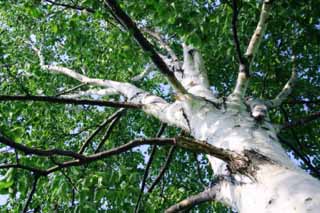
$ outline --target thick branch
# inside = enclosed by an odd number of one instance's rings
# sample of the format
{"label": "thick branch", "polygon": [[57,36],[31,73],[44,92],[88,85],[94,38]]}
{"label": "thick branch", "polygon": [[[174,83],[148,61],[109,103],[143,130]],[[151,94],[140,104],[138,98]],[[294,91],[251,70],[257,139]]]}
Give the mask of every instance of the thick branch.
{"label": "thick branch", "polygon": [[153,62],[159,69],[167,78],[174,88],[180,93],[185,94],[187,93],[183,86],[181,84],[175,77],[174,73],[170,70],[166,64],[158,54],[155,50],[151,43],[146,39],[136,25],[132,20],[120,7],[116,1],[117,0],[105,0],[106,7],[107,7],[111,10],[113,14],[121,24],[127,28],[127,29],[132,35],[141,47],[150,57]]}
{"label": "thick branch", "polygon": [[111,156],[120,154],[129,150],[135,147],[148,144],[151,145],[172,145],[176,146],[195,152],[212,155],[213,156],[227,162],[227,163],[232,164],[231,167],[234,167],[234,163],[238,165],[247,163],[247,159],[244,157],[231,151],[216,147],[210,144],[195,140],[183,137],[177,137],[175,138],[159,138],[141,139],[137,139],[125,144],[118,147],[88,156],[86,156],[80,160],[78,159],[64,162],[47,170],[47,173],[51,173],[66,167],[77,166],[87,164],[91,162],[103,159]]}
{"label": "thick branch", "polygon": [[13,96],[5,95],[0,95],[0,102],[3,101],[33,101],[44,102],[62,104],[84,105],[101,106],[110,107],[121,108],[140,109],[142,108],[142,104],[138,104],[126,102],[107,101],[101,100],[81,99],[63,98],[48,96],[21,96],[17,95]]}
{"label": "thick branch", "polygon": [[[40,62],[42,68],[53,72],[60,73],[75,79],[83,83],[99,86],[105,87],[109,89],[114,89],[117,93],[121,94],[134,103],[136,103],[140,106],[143,106],[143,110],[147,113],[154,116],[159,119],[165,123],[171,124],[183,129],[187,129],[186,123],[183,123],[181,117],[183,116],[179,112],[181,108],[181,102],[177,103],[169,104],[162,98],[151,94],[143,90],[138,88],[132,84],[128,83],[124,83],[115,81],[98,79],[90,78],[75,71],[68,68],[58,66],[48,65],[44,65],[44,58],[40,50],[36,48],[32,43],[31,46],[38,55]],[[120,107],[122,105],[117,105]]]}
{"label": "thick branch", "polygon": [[204,64],[202,57],[199,51],[191,45],[188,45],[183,43],[182,48],[183,46],[183,63],[182,70],[175,72],[176,77],[179,79],[182,84],[187,90],[191,94],[205,98],[213,102],[217,103],[219,102],[211,90],[209,85],[207,73]]}

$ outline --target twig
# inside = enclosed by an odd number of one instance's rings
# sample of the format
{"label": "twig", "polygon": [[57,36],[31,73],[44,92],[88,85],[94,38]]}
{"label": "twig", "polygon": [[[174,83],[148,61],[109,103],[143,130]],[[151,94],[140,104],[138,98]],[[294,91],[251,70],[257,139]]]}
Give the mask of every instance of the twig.
{"label": "twig", "polygon": [[237,55],[240,66],[239,72],[245,72],[246,76],[249,77],[249,70],[246,63],[245,62],[244,58],[242,56],[239,39],[238,37],[237,28],[237,23],[239,11],[238,5],[237,4],[238,0],[232,0],[232,5],[233,13],[232,20],[232,24],[233,40],[234,42]]}
{"label": "twig", "polygon": [[26,155],[31,154],[37,155],[40,156],[50,157],[56,155],[58,155],[70,157],[78,159],[83,159],[86,157],[82,155],[75,152],[65,150],[55,149],[46,150],[33,148],[29,147],[19,143],[14,142],[13,140],[7,137],[0,133],[0,143],[4,144],[13,148],[20,151],[24,152]]}
{"label": "twig", "polygon": [[[142,181],[140,192],[137,203],[135,207],[135,211],[133,212],[137,213],[139,210],[141,200],[144,190],[147,177],[148,176],[152,161],[153,161],[155,153],[156,153],[157,147],[155,144],[152,148],[150,156],[148,162],[147,162],[145,170]],[[166,124],[162,123],[160,127],[158,133],[157,131],[156,137],[161,137],[166,127]]]}
{"label": "twig", "polygon": [[44,1],[49,3],[53,5],[60,6],[67,8],[73,9],[81,11],[86,11],[92,13],[96,12],[95,11],[94,9],[86,7],[76,5],[72,5],[61,3],[55,1],[49,0],[44,0]]}
{"label": "twig", "polygon": [[155,179],[153,183],[151,185],[148,190],[148,193],[151,193],[156,185],[157,185],[163,176],[169,165],[172,159],[175,148],[175,146],[172,146],[170,149],[167,157],[165,163],[161,169],[158,175]]}
{"label": "twig", "polygon": [[125,109],[120,109],[113,114],[100,124],[96,130],[88,137],[81,147],[79,151],[79,154],[82,154],[85,150],[86,148],[97,134],[104,128],[113,120],[124,112],[125,112]]}
{"label": "twig", "polygon": [[38,175],[34,175],[34,179],[31,190],[29,194],[23,210],[23,213],[27,213],[28,209],[29,206],[32,200],[34,194],[36,190],[37,184],[40,177]]}
{"label": "twig", "polygon": [[307,116],[301,118],[293,121],[287,122],[286,123],[282,125],[282,129],[286,129],[296,127],[302,126],[308,123],[316,120],[320,118],[320,112],[314,112],[316,113],[312,113]]}
{"label": "twig", "polygon": [[33,96],[5,95],[0,95],[0,102],[3,101],[32,101],[45,102],[63,104],[84,105],[102,106],[109,107],[113,107],[118,108],[123,107],[121,108],[142,109],[142,105],[128,102],[123,102],[109,101],[99,100],[83,99],[63,98],[56,97],[50,96]]}
{"label": "twig", "polygon": [[86,83],[82,83],[69,89],[67,89],[63,91],[62,91],[55,95],[55,97],[58,97],[62,95],[67,94],[76,90],[88,84]]}
{"label": "twig", "polygon": [[95,151],[95,153],[98,153],[101,149],[105,142],[109,137],[113,129],[117,123],[119,121],[122,114],[121,113],[119,114],[118,115],[114,117],[106,131],[99,144],[98,145],[98,146]]}

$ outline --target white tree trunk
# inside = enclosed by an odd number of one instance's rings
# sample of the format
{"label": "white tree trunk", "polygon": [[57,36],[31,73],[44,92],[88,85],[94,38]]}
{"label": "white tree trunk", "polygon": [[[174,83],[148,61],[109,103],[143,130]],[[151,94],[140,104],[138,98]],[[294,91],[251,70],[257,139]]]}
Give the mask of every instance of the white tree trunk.
{"label": "white tree trunk", "polygon": [[[191,134],[197,139],[206,141],[216,146],[234,151],[241,154],[252,151],[251,160],[255,168],[252,176],[248,176],[240,174],[233,174],[234,180],[228,183],[224,182],[221,187],[220,192],[216,195],[216,199],[230,206],[239,212],[249,213],[266,212],[320,212],[320,182],[296,166],[289,158],[279,143],[276,135],[276,131],[268,121],[258,122],[245,110],[240,107],[238,109],[230,107],[223,110],[218,110],[208,104],[201,103],[201,101],[197,101],[197,103],[189,102],[189,123],[191,130]],[[208,156],[211,165],[215,175],[230,175],[230,172],[223,161],[213,157]]]}

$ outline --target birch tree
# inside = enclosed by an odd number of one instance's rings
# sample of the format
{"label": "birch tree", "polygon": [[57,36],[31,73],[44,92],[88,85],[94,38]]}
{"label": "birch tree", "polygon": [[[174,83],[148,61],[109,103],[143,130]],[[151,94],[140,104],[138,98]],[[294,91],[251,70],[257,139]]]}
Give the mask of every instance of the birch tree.
{"label": "birch tree", "polygon": [[122,1],[112,0],[58,1],[54,0],[12,1],[0,2],[1,71],[0,76],[0,113],[1,173],[0,190],[4,201],[1,209],[16,212],[176,212],[184,211],[207,212],[318,212],[320,208],[319,138],[318,134],[319,96],[319,8],[317,1],[300,2],[263,0],[259,1],[153,1]]}

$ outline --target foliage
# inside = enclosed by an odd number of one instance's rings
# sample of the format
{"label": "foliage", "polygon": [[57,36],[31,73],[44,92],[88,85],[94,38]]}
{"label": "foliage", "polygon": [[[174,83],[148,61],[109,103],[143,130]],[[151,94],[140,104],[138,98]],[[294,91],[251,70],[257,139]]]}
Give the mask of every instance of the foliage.
{"label": "foliage", "polygon": [[[110,79],[120,81],[127,81],[144,70],[146,64],[151,62],[148,55],[143,52],[132,38],[130,32],[126,32],[113,18],[109,11],[98,0],[69,1],[65,0],[56,2],[90,8],[90,11],[75,9],[52,5],[49,1],[31,0],[0,0],[0,94],[46,95],[53,96],[64,90],[79,85],[76,81],[61,75],[50,74],[40,68],[38,58],[26,41],[30,41],[40,45],[48,63],[56,63],[85,73],[91,77]],[[231,26],[232,10],[228,1],[196,0],[124,0],[119,2],[124,10],[142,27],[147,27],[161,32],[181,59],[182,57],[181,41],[189,42],[198,48],[203,56],[211,85],[222,96],[231,92],[235,82],[237,66],[236,56],[232,39]],[[320,9],[318,0],[300,1],[276,1],[270,20],[268,29],[252,68],[252,76],[249,90],[252,95],[268,98],[274,97],[289,78],[292,65],[291,56],[295,54],[299,80],[290,100],[314,100],[320,97]],[[44,213],[55,210],[62,212],[132,212],[136,204],[147,158],[150,154],[151,148],[147,146],[123,154],[82,166],[65,169],[40,178],[30,208],[40,208]],[[113,113],[115,109],[89,106],[60,105],[47,103],[23,102],[0,102],[0,129],[17,142],[33,147],[46,149],[57,148],[78,151],[85,140],[104,119]],[[194,154],[179,149],[175,152],[173,160],[160,183],[153,192],[144,195],[141,209],[145,212],[158,212],[186,197],[201,191],[210,184],[211,174],[206,159],[200,155],[196,158]],[[138,111],[133,110],[127,112],[113,130],[103,149],[108,149],[125,143],[138,136],[154,137],[160,125],[159,121]],[[20,212],[28,196],[34,177],[30,172],[17,169],[1,170],[0,194],[9,194],[10,198],[5,205],[0,207],[1,211]],[[306,158],[318,171],[320,167],[320,156],[319,121],[281,132],[282,136]],[[238,24],[238,31],[241,47],[245,48],[256,25],[260,9],[260,1],[242,0]],[[1,144],[0,164],[15,162],[17,155],[20,163],[40,168],[47,168],[64,161],[67,157],[47,158],[16,153]],[[319,104],[291,104],[287,103],[282,105],[282,110],[271,112],[272,121],[278,124],[319,111]],[[155,69],[139,86],[169,100],[174,98],[171,90],[165,89],[168,83]],[[146,185],[151,184],[164,163],[169,147],[161,147],[156,154]],[[229,211],[217,204],[204,204],[197,207],[198,212],[220,212]],[[284,145],[303,168],[311,170],[290,147]],[[99,134],[85,152],[92,153],[104,134]],[[178,134],[179,130],[169,126],[163,135],[172,136]],[[155,40],[148,36],[160,53],[164,51]],[[196,169],[199,162],[200,170]]]}

